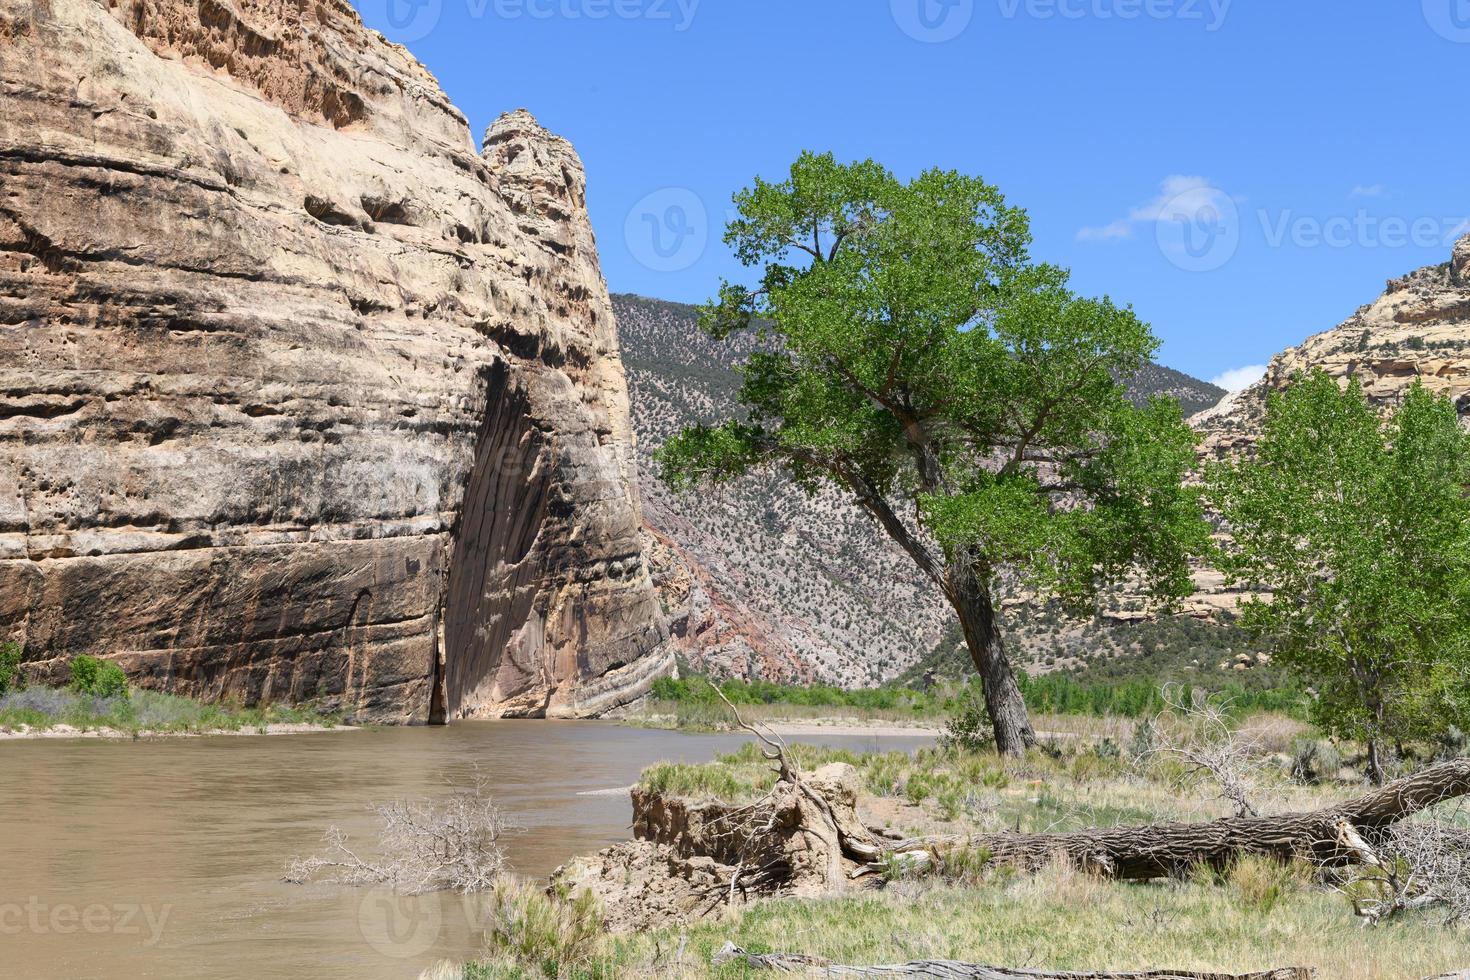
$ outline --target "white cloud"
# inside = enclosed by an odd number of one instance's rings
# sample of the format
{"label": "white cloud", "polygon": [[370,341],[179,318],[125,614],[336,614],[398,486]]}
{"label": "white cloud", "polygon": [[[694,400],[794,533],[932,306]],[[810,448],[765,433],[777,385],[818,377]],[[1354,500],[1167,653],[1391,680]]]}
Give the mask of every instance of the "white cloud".
{"label": "white cloud", "polygon": [[1387,189],[1383,184],[1365,185],[1360,184],[1353,187],[1349,196],[1353,198],[1375,198],[1382,197],[1387,193]]}
{"label": "white cloud", "polygon": [[1245,389],[1265,376],[1267,369],[1267,365],[1249,365],[1226,371],[1212,379],[1211,383],[1232,393]]}
{"label": "white cloud", "polygon": [[1133,228],[1128,220],[1119,220],[1105,226],[1091,227],[1085,227],[1079,230],[1076,237],[1078,241],[1105,241],[1119,239],[1132,238]]}
{"label": "white cloud", "polygon": [[1160,193],[1151,201],[1131,209],[1128,216],[1106,225],[1084,227],[1077,232],[1076,239],[1080,241],[1110,241],[1131,238],[1137,226],[1196,215],[1211,207],[1221,214],[1228,210],[1224,205],[1230,198],[1207,178],[1198,176],[1170,175],[1162,181]]}

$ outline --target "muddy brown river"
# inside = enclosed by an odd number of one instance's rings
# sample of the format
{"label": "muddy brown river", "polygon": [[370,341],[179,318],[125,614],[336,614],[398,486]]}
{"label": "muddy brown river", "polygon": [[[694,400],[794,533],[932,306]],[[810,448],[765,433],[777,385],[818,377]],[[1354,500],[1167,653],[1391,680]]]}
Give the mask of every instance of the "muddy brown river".
{"label": "muddy brown river", "polygon": [[[165,978],[264,980],[412,978],[441,959],[473,958],[483,942],[479,901],[452,894],[403,899],[376,891],[283,883],[280,873],[288,857],[316,852],[326,827],[335,824],[359,841],[372,838],[371,801],[443,795],[448,784],[469,779],[476,767],[492,781],[499,801],[526,829],[509,842],[509,857],[517,871],[542,877],[568,858],[627,838],[631,812],[626,792],[605,792],[632,784],[642,768],[662,758],[697,763],[738,745],[742,737],[669,733],[598,723],[552,722],[482,722],[430,729],[383,729],[290,736],[251,736],[121,742],[90,740],[0,741],[0,976],[9,980],[125,980]],[[919,747],[927,739],[866,736],[804,736],[800,739],[864,750]]]}

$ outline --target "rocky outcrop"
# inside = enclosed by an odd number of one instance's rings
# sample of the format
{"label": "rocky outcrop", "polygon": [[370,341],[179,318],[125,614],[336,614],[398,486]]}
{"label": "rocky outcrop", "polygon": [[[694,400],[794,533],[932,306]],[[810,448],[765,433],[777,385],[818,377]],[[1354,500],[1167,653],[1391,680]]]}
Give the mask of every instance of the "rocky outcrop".
{"label": "rocky outcrop", "polygon": [[69,656],[88,651],[117,660],[137,684],[208,698],[316,702],[356,717],[388,721],[598,712],[635,696],[665,667],[662,619],[641,551],[633,442],[614,322],[585,209],[583,168],[571,147],[519,111],[494,124],[477,153],[465,120],[411,55],[364,27],[346,0],[0,0],[0,638],[19,638],[32,676],[60,675]]}
{"label": "rocky outcrop", "polygon": [[1470,412],[1470,239],[1469,235],[1456,243],[1450,262],[1422,269],[1388,283],[1385,293],[1337,327],[1314,336],[1274,357],[1264,378],[1254,386],[1225,398],[1220,404],[1193,417],[1192,424],[1201,431],[1207,456],[1224,457],[1245,448],[1259,433],[1269,392],[1284,387],[1296,373],[1319,368],[1336,378],[1357,378],[1369,399],[1383,406],[1393,405],[1416,380],[1433,392],[1451,397],[1463,413]]}

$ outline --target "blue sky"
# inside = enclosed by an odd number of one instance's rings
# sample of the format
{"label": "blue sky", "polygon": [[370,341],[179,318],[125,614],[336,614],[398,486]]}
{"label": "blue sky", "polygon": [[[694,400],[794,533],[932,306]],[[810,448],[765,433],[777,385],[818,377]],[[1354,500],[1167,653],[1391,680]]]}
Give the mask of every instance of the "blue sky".
{"label": "blue sky", "polygon": [[983,176],[1031,214],[1036,257],[1071,267],[1077,289],[1131,303],[1162,338],[1162,362],[1205,378],[1266,362],[1273,353],[1337,323],[1381,291],[1386,279],[1447,258],[1456,232],[1470,231],[1470,127],[1465,126],[1465,77],[1470,64],[1470,0],[357,0],[366,21],[409,48],[433,71],[479,135],[499,113],[522,106],[575,143],[589,170],[589,205],[611,289],[698,302],[741,271],[719,240],[731,193],[758,175],[778,178],[803,148],[878,160],[905,177],[935,164]]}

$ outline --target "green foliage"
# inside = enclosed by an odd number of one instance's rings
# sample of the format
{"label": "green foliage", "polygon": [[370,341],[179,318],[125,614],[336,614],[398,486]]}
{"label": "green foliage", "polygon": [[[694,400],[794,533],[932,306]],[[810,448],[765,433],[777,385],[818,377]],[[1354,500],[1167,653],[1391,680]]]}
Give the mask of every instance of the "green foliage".
{"label": "green foliage", "polygon": [[1329,741],[1308,738],[1298,740],[1293,748],[1292,758],[1291,777],[1295,782],[1306,785],[1318,785],[1335,777],[1343,762],[1341,754],[1335,745]]}
{"label": "green foliage", "polygon": [[[933,700],[922,692],[899,687],[885,687],[848,690],[824,685],[801,686],[780,684],[767,681],[748,681],[733,679],[719,682],[719,690],[735,705],[784,704],[817,707],[841,707],[877,710],[913,710],[916,714],[933,710]],[[720,700],[712,683],[702,676],[678,678],[662,678],[654,682],[651,693],[655,699],[679,703],[719,704]]]}
{"label": "green foliage", "polygon": [[[1064,673],[1043,674],[1033,678],[1023,673],[1017,678],[1028,705],[1035,711],[1052,714],[1139,718],[1157,715],[1167,707],[1162,696],[1162,685],[1155,680],[1143,678],[1110,682],[1090,682],[1080,681]],[[1228,705],[1232,714],[1241,715],[1259,711],[1301,714],[1304,698],[1298,691],[1287,689],[1252,689],[1232,681],[1198,689]],[[1187,703],[1197,688],[1190,685],[1181,685],[1181,692]]]}
{"label": "green foliage", "polygon": [[[947,690],[936,689],[928,693],[900,686],[848,690],[827,686],[784,685],[765,681],[736,680],[719,681],[719,689],[737,706],[758,704],[910,711],[917,717],[947,715],[945,738],[948,744],[971,750],[991,745],[990,721],[978,680]],[[1143,677],[1089,681],[1061,672],[1032,675],[1021,671],[1016,679],[1029,710],[1046,714],[1139,718],[1154,716],[1166,709],[1159,680]],[[1212,685],[1179,684],[1186,700],[1198,689],[1228,705],[1232,714],[1241,715],[1263,711],[1299,716],[1305,713],[1305,696],[1295,688],[1251,687],[1223,674]],[[699,676],[654,681],[652,697],[678,705],[713,705],[720,718],[729,716],[709,680]]]}
{"label": "green foliage", "polygon": [[[965,553],[986,577],[1006,564],[1024,567],[1063,596],[1084,603],[1101,584],[1138,567],[1161,598],[1186,592],[1185,562],[1206,540],[1196,493],[1181,484],[1193,460],[1194,437],[1168,398],[1133,406],[1121,381],[1143,370],[1158,344],[1145,324],[1109,299],[1080,299],[1069,290],[1067,272],[1030,261],[1027,216],[981,179],[932,169],[906,184],[872,161],[847,165],[807,152],[781,184],[762,181],[737,195],[726,239],[746,265],[764,268],[758,290],[727,283],[704,312],[703,325],[716,338],[752,328],[775,341],[747,357],[740,396],[748,419],[688,429],[659,452],[664,478],[676,488],[729,479],[766,462],[784,465],[807,487],[827,480],[855,493],[893,535],[906,535],[885,519],[888,498],[909,496],[950,554]],[[1053,505],[1062,491],[1089,503],[1057,510]]]}
{"label": "green foliage", "polygon": [[11,690],[23,686],[20,671],[21,649],[18,643],[10,642],[0,643],[0,696]]}
{"label": "green foliage", "polygon": [[[1182,484],[1194,461],[1194,437],[1172,399],[1155,399],[1140,408],[1128,398],[1125,382],[1147,366],[1159,343],[1130,309],[1073,294],[1066,271],[1031,261],[1028,218],[989,183],[951,171],[928,170],[906,184],[872,160],[843,166],[830,155],[803,154],[779,184],[760,180],[738,194],[725,239],[745,266],[762,268],[757,289],[727,282],[703,313],[702,326],[717,339],[752,330],[762,340],[744,359],[739,418],[684,430],[657,453],[663,479],[676,489],[725,481],[767,464],[782,466],[808,491],[829,483],[850,494],[949,596],[987,590],[1006,567],[1027,573],[1036,587],[1080,608],[1125,574],[1136,572],[1155,598],[1169,601],[1191,591],[1186,559],[1204,550],[1208,540],[1197,491]],[[916,534],[903,515],[916,513],[926,534]]]}
{"label": "green foliage", "polygon": [[179,696],[144,690],[130,692],[127,697],[101,696],[72,689],[60,690],[33,685],[0,697],[0,728],[27,727],[44,730],[61,724],[84,730],[104,729],[135,734],[262,730],[273,724],[300,724],[332,727],[339,720],[307,708],[273,705],[244,708],[234,704],[208,704]]}
{"label": "green foliage", "polygon": [[660,762],[644,770],[639,784],[652,791],[680,797],[699,798],[709,797],[717,799],[731,800],[741,797],[744,792],[753,788],[738,781],[731,769],[725,766],[708,764],[701,765]]}
{"label": "green foliage", "polygon": [[[549,895],[534,884],[506,877],[499,880],[492,890],[486,935],[486,946],[492,955],[516,966],[536,971],[535,975],[550,978],[574,976],[592,967],[599,942],[604,933],[602,917],[595,898],[589,890],[572,897],[562,892]],[[478,974],[472,969],[467,975],[489,975]]]}
{"label": "green foliage", "polygon": [[1210,474],[1210,493],[1228,522],[1232,538],[1217,560],[1229,582],[1264,594],[1245,603],[1241,625],[1274,643],[1278,661],[1314,687],[1313,716],[1328,734],[1375,743],[1395,739],[1432,738],[1465,719],[1470,702],[1470,508],[1470,440],[1461,429],[1453,404],[1415,384],[1386,422],[1379,419],[1355,380],[1343,387],[1323,372],[1296,377],[1285,394],[1271,396],[1263,435],[1251,460],[1215,467]]}
{"label": "green foliage", "polygon": [[101,698],[127,698],[129,693],[126,675],[118,665],[92,656],[82,655],[74,658],[71,662],[72,689],[77,692]]}
{"label": "green foliage", "polygon": [[994,746],[991,721],[982,690],[976,685],[971,685],[962,693],[941,737],[941,744],[947,748],[975,752]]}

